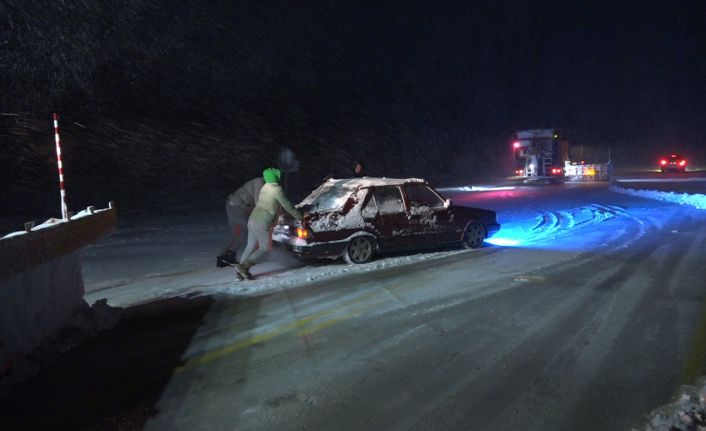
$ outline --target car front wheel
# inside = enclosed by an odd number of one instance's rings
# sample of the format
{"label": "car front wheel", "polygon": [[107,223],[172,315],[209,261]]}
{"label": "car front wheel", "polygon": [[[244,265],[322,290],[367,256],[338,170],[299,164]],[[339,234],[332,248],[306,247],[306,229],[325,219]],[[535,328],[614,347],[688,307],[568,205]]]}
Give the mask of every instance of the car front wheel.
{"label": "car front wheel", "polygon": [[374,251],[374,244],[372,238],[365,236],[359,236],[352,239],[347,246],[344,254],[344,258],[347,263],[354,264],[360,264],[368,262],[372,259]]}
{"label": "car front wheel", "polygon": [[463,247],[468,249],[469,248],[477,248],[481,247],[486,237],[486,229],[481,223],[477,222],[473,222],[468,225],[464,234],[463,241]]}

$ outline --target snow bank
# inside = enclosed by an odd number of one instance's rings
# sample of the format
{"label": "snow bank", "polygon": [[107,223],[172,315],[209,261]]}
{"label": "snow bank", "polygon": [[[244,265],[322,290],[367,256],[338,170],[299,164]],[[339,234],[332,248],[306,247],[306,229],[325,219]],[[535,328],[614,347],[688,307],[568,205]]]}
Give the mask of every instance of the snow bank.
{"label": "snow bank", "polygon": [[651,199],[664,201],[691,206],[701,209],[706,209],[706,195],[700,194],[679,193],[651,190],[633,189],[611,186],[609,190],[616,192]]}
{"label": "snow bank", "polygon": [[680,396],[678,400],[672,403],[657,409],[651,414],[649,422],[644,429],[646,431],[672,431],[701,430],[706,429],[706,378],[701,378],[695,386],[686,386],[682,387]]}
{"label": "snow bank", "polygon": [[[207,294],[227,293],[241,295],[256,295],[280,289],[290,289],[309,284],[313,282],[330,281],[350,275],[359,275],[367,273],[374,273],[382,269],[401,267],[418,263],[444,259],[457,254],[477,252],[475,250],[453,250],[420,253],[393,257],[381,257],[366,264],[347,264],[340,262],[329,262],[323,263],[318,266],[307,266],[303,268],[287,268],[283,271],[271,271],[274,266],[268,263],[253,266],[256,280],[244,282],[235,281],[216,283],[210,286],[202,286],[202,293]],[[232,274],[227,277],[233,279]]]}

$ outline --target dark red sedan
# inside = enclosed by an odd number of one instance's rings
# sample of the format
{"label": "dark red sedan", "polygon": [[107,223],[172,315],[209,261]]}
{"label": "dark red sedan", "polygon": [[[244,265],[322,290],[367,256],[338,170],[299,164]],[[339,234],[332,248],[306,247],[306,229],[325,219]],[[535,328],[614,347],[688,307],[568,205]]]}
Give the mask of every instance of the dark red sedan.
{"label": "dark red sedan", "polygon": [[422,179],[364,178],[350,179],[331,179],[320,186],[297,206],[311,215],[302,222],[298,222],[286,214],[279,217],[273,232],[273,240],[284,244],[300,257],[327,258],[343,258],[350,263],[364,263],[369,261],[377,254],[395,251],[457,245],[469,248],[481,247],[485,239],[500,229],[495,211],[453,205],[450,200],[445,199]]}

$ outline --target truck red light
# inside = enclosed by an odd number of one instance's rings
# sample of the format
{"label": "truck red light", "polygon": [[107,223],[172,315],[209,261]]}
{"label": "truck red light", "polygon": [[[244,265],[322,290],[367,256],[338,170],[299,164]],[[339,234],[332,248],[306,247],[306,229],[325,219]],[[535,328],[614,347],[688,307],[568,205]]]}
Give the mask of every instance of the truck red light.
{"label": "truck red light", "polygon": [[667,161],[665,160],[661,160],[660,163],[662,165],[666,165],[667,163]]}
{"label": "truck red light", "polygon": [[680,166],[684,166],[686,164],[686,160],[681,160],[679,163]]}

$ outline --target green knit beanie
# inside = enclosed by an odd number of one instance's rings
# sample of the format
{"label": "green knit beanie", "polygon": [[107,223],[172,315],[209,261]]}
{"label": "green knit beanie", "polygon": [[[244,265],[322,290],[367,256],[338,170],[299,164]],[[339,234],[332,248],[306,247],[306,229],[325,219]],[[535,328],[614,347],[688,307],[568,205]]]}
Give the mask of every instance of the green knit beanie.
{"label": "green knit beanie", "polygon": [[266,183],[277,183],[281,177],[281,173],[279,169],[275,168],[268,168],[263,171],[263,177]]}

